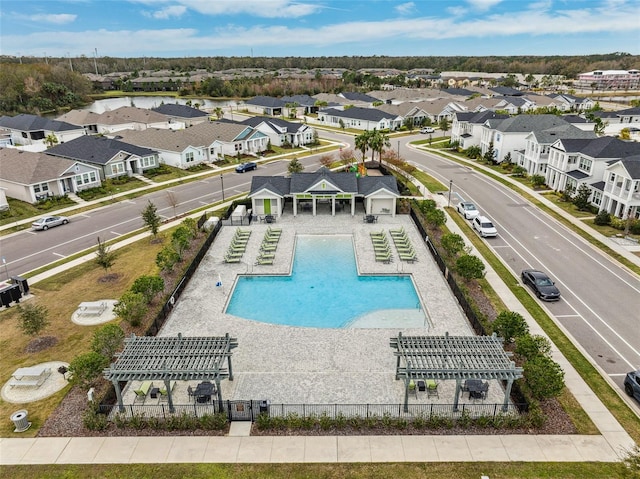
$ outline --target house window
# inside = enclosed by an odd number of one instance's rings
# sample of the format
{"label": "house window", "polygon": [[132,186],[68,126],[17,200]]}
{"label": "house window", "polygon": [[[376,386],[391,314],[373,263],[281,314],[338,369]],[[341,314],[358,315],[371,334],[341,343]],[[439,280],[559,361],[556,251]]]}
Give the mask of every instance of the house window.
{"label": "house window", "polygon": [[242,149],[242,144],[240,143],[236,143],[238,144],[234,144],[235,151],[242,151],[243,147]]}
{"label": "house window", "polygon": [[40,183],[42,184],[37,184],[33,186],[34,193],[39,194],[43,194],[48,192],[49,191],[49,187],[47,183]]}
{"label": "house window", "polygon": [[568,163],[569,164],[575,164],[577,160],[577,157],[575,156],[569,156]]}
{"label": "house window", "polygon": [[94,183],[98,180],[97,179],[96,173],[92,171],[92,172],[83,173],[83,174],[75,176],[75,181],[78,186],[80,186],[86,184]]}
{"label": "house window", "polygon": [[592,164],[592,160],[581,158],[578,167],[579,169],[588,173],[590,173],[590,171]]}
{"label": "house window", "polygon": [[116,163],[111,165],[111,170],[113,175],[119,175],[124,173],[125,172],[125,168],[124,163],[120,162],[121,163]]}
{"label": "house window", "polygon": [[142,158],[141,159],[141,166],[144,168],[155,166],[156,162],[155,163],[155,158],[151,157],[144,157]]}
{"label": "house window", "polygon": [[601,205],[602,199],[602,192],[598,191],[594,191],[593,194],[592,198],[592,202],[593,204],[598,206]]}

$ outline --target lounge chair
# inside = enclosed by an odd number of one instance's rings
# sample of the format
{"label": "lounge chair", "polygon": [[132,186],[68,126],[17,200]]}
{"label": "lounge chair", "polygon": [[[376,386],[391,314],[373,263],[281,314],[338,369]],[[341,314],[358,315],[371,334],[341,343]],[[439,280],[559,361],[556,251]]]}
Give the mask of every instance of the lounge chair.
{"label": "lounge chair", "polygon": [[146,399],[146,397],[150,390],[153,386],[153,382],[151,381],[144,381],[138,389],[134,391],[136,395],[134,402],[141,401],[143,404]]}
{"label": "lounge chair", "polygon": [[388,263],[392,262],[392,257],[389,253],[388,255],[376,255],[375,260],[378,262]]}
{"label": "lounge chair", "polygon": [[[159,390],[160,397],[159,398],[160,401],[168,401],[168,391],[163,381],[163,386]],[[177,381],[170,381],[169,391],[173,392],[174,388],[175,388]]]}
{"label": "lounge chair", "polygon": [[282,228],[276,228],[269,226],[267,229],[267,234],[274,235],[281,235],[282,231]]}
{"label": "lounge chair", "polygon": [[277,250],[277,246],[276,245],[272,245],[266,244],[263,243],[260,248],[261,251],[269,252],[273,252]]}
{"label": "lounge chair", "polygon": [[275,257],[275,255],[276,254],[272,253],[261,252],[258,256],[257,258],[260,259],[271,259]]}
{"label": "lounge chair", "polygon": [[274,261],[274,259],[273,258],[267,259],[269,258],[263,258],[265,259],[258,258],[257,262],[256,260],[256,265],[272,265]]}
{"label": "lounge chair", "polygon": [[390,247],[387,245],[374,245],[374,251],[379,252],[390,252]]}
{"label": "lounge chair", "polygon": [[389,232],[393,235],[394,233],[398,233],[403,234],[405,233],[404,227],[403,226],[399,227],[401,228],[389,229]]}
{"label": "lounge chair", "polygon": [[278,237],[269,237],[265,235],[265,236],[263,239],[263,244],[266,243],[272,243],[270,244],[278,243],[280,238]]}
{"label": "lounge chair", "polygon": [[241,257],[231,257],[225,256],[224,258],[224,262],[227,263],[240,263],[241,261]]}
{"label": "lounge chair", "polygon": [[236,235],[247,236],[247,237],[251,235],[252,231],[250,230],[242,230],[241,228],[237,228],[236,231]]}
{"label": "lounge chair", "polygon": [[407,255],[399,254],[399,258],[403,261],[405,261],[411,263],[418,261],[417,255],[413,254],[411,255]]}

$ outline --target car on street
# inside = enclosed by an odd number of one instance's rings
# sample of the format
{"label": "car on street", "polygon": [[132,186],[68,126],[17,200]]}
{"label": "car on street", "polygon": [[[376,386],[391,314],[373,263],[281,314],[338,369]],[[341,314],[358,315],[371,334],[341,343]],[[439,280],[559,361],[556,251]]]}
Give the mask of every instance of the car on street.
{"label": "car on street", "polygon": [[472,224],[475,230],[483,237],[493,237],[497,236],[497,230],[491,221],[485,216],[478,215],[473,218]]}
{"label": "car on street", "polygon": [[52,227],[63,225],[69,223],[69,219],[64,216],[46,216],[38,219],[32,223],[32,227],[36,230],[46,230]]}
{"label": "car on street", "polygon": [[560,299],[560,292],[553,282],[546,273],[536,270],[530,269],[526,269],[521,272],[522,282],[532,288],[537,297],[545,301],[556,301]]}
{"label": "car on street", "polygon": [[236,172],[242,173],[253,170],[257,169],[257,164],[254,162],[247,162],[239,165],[235,167]]}
{"label": "car on street", "polygon": [[420,132],[424,134],[434,133],[435,132],[434,128],[430,127],[425,127],[421,128]]}
{"label": "car on street", "polygon": [[629,396],[634,398],[640,402],[640,370],[629,372],[625,376],[624,385],[625,391]]}
{"label": "car on street", "polygon": [[479,215],[479,211],[474,203],[470,202],[461,202],[457,204],[457,211],[462,215],[468,220],[472,220],[474,218]]}

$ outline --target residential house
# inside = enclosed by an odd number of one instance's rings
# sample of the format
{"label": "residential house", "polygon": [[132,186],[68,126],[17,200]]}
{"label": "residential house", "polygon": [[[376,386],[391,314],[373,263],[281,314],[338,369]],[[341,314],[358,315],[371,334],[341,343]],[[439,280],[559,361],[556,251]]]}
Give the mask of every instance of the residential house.
{"label": "residential house", "polygon": [[63,121],[53,120],[30,114],[21,114],[13,117],[5,116],[0,117],[0,127],[10,131],[11,143],[26,150],[33,151],[44,151],[48,145],[59,143],[64,143],[86,134],[83,128],[77,126]]}
{"label": "residential house", "polygon": [[29,203],[34,203],[52,196],[62,196],[68,193],[74,193],[92,187],[100,186],[101,182],[99,168],[77,161],[56,157],[40,152],[32,152],[11,148],[0,148],[0,163],[2,167],[0,171],[0,187],[8,197],[14,198]]}
{"label": "residential house", "polygon": [[203,163],[210,163],[220,160],[224,155],[233,156],[240,154],[249,154],[256,155],[267,149],[268,137],[264,134],[255,130],[249,126],[233,122],[209,121],[181,130],[171,130],[149,129],[142,131],[121,131],[117,134],[122,140],[135,145],[153,148],[158,151],[162,163],[175,167],[185,169]]}
{"label": "residential house", "polygon": [[[298,113],[302,113],[303,115],[310,114],[316,114],[319,108],[316,104],[316,99],[308,95],[295,95],[291,96],[283,96],[282,101],[289,105],[299,105],[295,107],[297,114],[289,116],[298,116]],[[292,107],[290,113],[293,113],[293,109]]]}
{"label": "residential house", "polygon": [[157,107],[151,109],[151,110],[166,116],[173,123],[183,123],[186,128],[209,120],[209,114],[201,110],[185,105],[175,104],[163,104]]}
{"label": "residential house", "polygon": [[594,184],[594,198],[599,191],[602,193],[602,200],[598,205],[600,210],[604,210],[613,215],[625,219],[630,216],[637,219],[640,218],[640,154],[611,162],[606,166],[603,177],[605,179],[597,185],[603,187],[597,191]]}
{"label": "residential house", "polygon": [[382,103],[379,99],[367,94],[356,92],[342,92],[337,94],[337,96],[345,99],[350,104],[360,106],[366,106],[371,107],[375,104]]}
{"label": "residential house", "polygon": [[514,162],[527,170],[527,174],[546,176],[548,158],[551,145],[560,139],[593,139],[598,136],[592,131],[584,131],[576,127],[569,123],[565,123],[548,129],[532,131],[525,138],[525,147],[523,151],[517,150],[514,156]]}
{"label": "residential house", "polygon": [[536,104],[529,99],[523,96],[505,96],[503,97],[499,97],[500,101],[495,105],[494,109],[497,110],[504,111],[512,115],[520,114],[520,113],[536,109]]}
{"label": "residential house", "polygon": [[244,107],[250,112],[262,115],[277,116],[282,116],[287,114],[286,104],[282,99],[266,96],[256,96],[256,97],[249,99],[244,102]]}
{"label": "residential house", "polygon": [[512,159],[517,151],[525,146],[525,139],[531,132],[547,130],[567,123],[562,117],[545,113],[544,115],[520,115],[504,119],[495,118],[487,120],[482,128],[480,145],[482,154],[485,155],[492,143],[493,146],[495,162],[502,162],[507,154],[511,154]]}
{"label": "residential house", "polygon": [[451,130],[451,142],[458,142],[460,148],[466,149],[472,146],[480,146],[482,130],[485,123],[490,119],[506,119],[510,116],[506,114],[498,114],[490,110],[481,110],[483,111],[457,112],[453,115],[453,120]]}
{"label": "residential house", "polygon": [[114,139],[101,136],[87,135],[46,150],[48,155],[65,158],[98,168],[102,180],[126,175],[131,176],[159,166],[158,152],[154,149],[145,148]]}
{"label": "residential house", "polygon": [[318,123],[333,127],[340,127],[351,128],[361,130],[371,130],[375,129],[382,130],[395,130],[402,126],[402,117],[374,108],[368,108],[354,107],[344,110],[340,110],[333,108],[321,109],[318,114]]}
{"label": "residential house", "polygon": [[404,102],[399,104],[386,104],[375,107],[379,110],[388,113],[393,116],[402,118],[403,125],[413,125],[413,127],[418,128],[426,122],[430,115],[415,103],[408,102]]}
{"label": "residential house", "polygon": [[330,203],[332,215],[339,209],[346,209],[351,215],[355,215],[356,201],[361,198],[364,202],[366,214],[395,216],[397,198],[400,196],[395,178],[389,175],[358,178],[355,172],[332,172],[324,167],[313,173],[304,172],[291,174],[291,177],[277,176],[272,177],[253,176],[249,197],[252,201],[252,209],[254,216],[268,215],[281,216],[285,202],[291,202],[294,216],[307,212],[316,216],[318,203]]}
{"label": "residential house", "polygon": [[183,122],[171,119],[165,115],[148,109],[124,106],[116,109],[98,114],[82,110],[73,110],[59,117],[59,120],[67,121],[70,123],[84,127],[88,133],[95,133],[108,135],[125,129],[138,130],[143,130],[149,128],[172,129],[178,129],[186,127]]}
{"label": "residential house", "polygon": [[592,109],[595,105],[595,102],[590,98],[579,97],[565,93],[552,93],[545,96],[561,103],[557,108],[562,111],[583,111]]}
{"label": "residential house", "polygon": [[[640,155],[640,143],[624,141],[608,136],[591,139],[559,139],[551,145],[546,175],[546,184],[551,188],[557,191],[564,191],[568,189],[578,189],[581,184],[587,184],[592,190],[591,203],[600,207],[603,196],[602,186],[601,182],[609,165],[632,156]],[[613,211],[617,215],[621,211]],[[610,203],[607,207],[612,207]]]}
{"label": "residential house", "polygon": [[275,146],[292,145],[296,147],[313,143],[315,140],[315,128],[309,125],[301,123],[287,121],[279,118],[265,117],[258,116],[245,119],[241,123],[249,126],[267,135],[271,144]]}

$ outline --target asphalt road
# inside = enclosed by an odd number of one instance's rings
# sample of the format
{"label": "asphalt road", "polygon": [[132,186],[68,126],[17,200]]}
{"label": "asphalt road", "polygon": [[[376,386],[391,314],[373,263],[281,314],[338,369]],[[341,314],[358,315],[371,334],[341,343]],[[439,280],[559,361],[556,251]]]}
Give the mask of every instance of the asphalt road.
{"label": "asphalt road", "polygon": [[518,278],[522,269],[533,268],[547,272],[556,283],[562,294],[561,300],[554,303],[542,303],[570,333],[604,371],[621,387],[627,371],[640,368],[640,337],[637,333],[640,316],[640,279],[553,219],[504,186],[471,169],[432,155],[403,148],[402,155],[446,185],[453,179],[451,201],[452,207],[461,200],[473,201],[483,214],[490,217],[498,230],[498,237],[485,240],[504,261]]}
{"label": "asphalt road", "polygon": [[[470,169],[432,155],[414,151],[405,145],[416,136],[392,141],[392,148],[399,150],[403,158],[413,162],[446,185],[453,179],[452,205],[463,199],[476,203],[481,211],[493,220],[500,235],[496,238],[486,240],[518,276],[522,269],[531,267],[545,271],[554,279],[563,295],[558,303],[544,303],[550,314],[554,315],[601,368],[621,387],[626,371],[640,368],[640,339],[637,330],[640,314],[640,279],[626,270],[507,188]],[[220,176],[214,176],[91,211],[73,216],[70,224],[42,232],[27,231],[0,238],[0,254],[8,261],[0,271],[0,277],[24,273],[96,245],[97,237],[106,240],[113,239],[144,226],[140,214],[149,200],[158,206],[159,214],[169,217],[218,201],[222,198]],[[248,191],[252,175],[280,175],[286,171],[286,162],[275,162],[261,166],[255,171],[239,174],[233,172],[223,175],[225,198]],[[326,138],[352,143],[354,138],[338,133],[325,133]],[[318,166],[318,155],[300,160],[311,170]],[[174,209],[166,192],[170,190],[178,201]]]}

